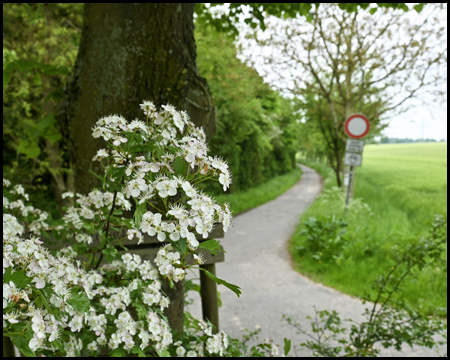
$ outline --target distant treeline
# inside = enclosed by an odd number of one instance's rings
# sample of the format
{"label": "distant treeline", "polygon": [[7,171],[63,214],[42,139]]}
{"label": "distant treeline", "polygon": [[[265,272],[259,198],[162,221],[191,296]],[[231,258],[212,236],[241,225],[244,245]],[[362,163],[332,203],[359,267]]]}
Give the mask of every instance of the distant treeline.
{"label": "distant treeline", "polygon": [[[412,143],[435,142],[447,142],[446,139],[437,140],[433,139],[421,139],[399,138],[395,138],[383,137],[379,140],[373,138],[365,140],[365,144],[384,144],[407,143]],[[297,152],[296,157],[297,160],[305,159],[306,160],[322,163],[329,165],[330,164],[325,152],[317,149],[316,147],[312,149],[301,149]]]}
{"label": "distant treeline", "polygon": [[446,139],[442,139],[439,141],[435,139],[429,139],[431,138],[423,139],[419,139],[401,138],[397,138],[383,137],[378,141],[374,139],[369,142],[371,143],[382,144],[403,143],[409,143],[430,142],[444,142],[448,141]]}

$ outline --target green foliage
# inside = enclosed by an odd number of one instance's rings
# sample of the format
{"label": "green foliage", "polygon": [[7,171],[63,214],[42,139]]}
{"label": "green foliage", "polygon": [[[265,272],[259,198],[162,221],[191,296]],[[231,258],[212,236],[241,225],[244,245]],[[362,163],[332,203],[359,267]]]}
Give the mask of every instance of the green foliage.
{"label": "green foliage", "polygon": [[267,85],[263,81],[255,70],[243,64],[237,57],[237,50],[233,42],[224,36],[207,30],[200,26],[196,26],[196,38],[198,54],[197,62],[200,74],[207,79],[217,112],[217,130],[209,145],[213,154],[222,156],[227,159],[233,176],[232,192],[250,188],[262,183],[274,176],[282,174],[294,168],[294,157],[297,147],[298,130],[296,118],[290,101],[281,97]]}
{"label": "green foliage", "polygon": [[203,268],[198,268],[202,271],[205,272],[205,273],[208,277],[219,285],[223,285],[230,289],[232,291],[239,297],[242,293],[239,286],[232,284],[229,283],[221,279],[217,278],[214,274]]}
{"label": "green foliage", "polygon": [[[447,236],[447,222],[445,217],[437,216],[427,237],[419,240],[403,249],[396,247],[391,248],[392,257],[396,260],[394,266],[378,277],[374,284],[376,295],[365,299],[372,302],[370,309],[366,308],[364,315],[366,320],[359,323],[349,320],[351,324],[349,334],[345,329],[337,312],[317,311],[312,326],[312,334],[304,331],[300,325],[289,317],[283,316],[286,321],[302,333],[307,335],[312,339],[300,345],[313,351],[314,356],[339,357],[376,357],[380,352],[378,345],[387,348],[394,347],[397,351],[401,350],[403,344],[423,346],[431,348],[444,342],[435,340],[436,334],[446,335],[447,324],[439,318],[429,318],[421,308],[414,309],[409,306],[401,306],[406,310],[397,311],[392,305],[398,308],[400,304],[393,295],[401,292],[406,279],[414,274],[414,269],[421,271],[425,266],[434,265],[439,267],[446,266],[446,250]],[[406,305],[403,300],[400,305]]]}
{"label": "green foliage", "polygon": [[69,299],[68,298],[67,303],[73,307],[74,311],[81,313],[86,313],[89,309],[91,305],[89,298],[88,298],[84,292],[84,289],[78,286],[71,288],[71,295]]}
{"label": "green foliage", "polygon": [[135,224],[136,228],[139,228],[143,214],[147,211],[147,206],[145,202],[141,204],[138,204],[137,200],[136,209],[134,214],[135,220]]}
{"label": "green foliage", "polygon": [[[3,7],[3,107],[3,170],[14,183],[22,183],[30,194],[34,202],[43,208],[55,207],[49,203],[56,201],[51,184],[55,181],[61,188],[70,173],[68,155],[64,152],[66,144],[62,143],[60,124],[55,120],[56,104],[63,96],[63,85],[67,80],[77,54],[82,22],[82,4],[57,3],[53,4],[33,3],[6,3]],[[52,215],[57,218],[57,212],[53,210]]]}
{"label": "green foliage", "polygon": [[21,327],[13,325],[11,330],[18,334],[16,335],[10,336],[12,343],[16,346],[20,353],[27,357],[36,357],[36,354],[30,349],[29,344],[30,341],[33,336],[33,331],[26,331],[28,326],[25,326],[21,324],[14,324]]}
{"label": "green foliage", "polygon": [[[305,16],[310,21],[314,14],[314,9],[318,8],[321,3],[229,3],[229,11],[218,12],[210,9],[220,5],[224,5],[226,3],[211,3],[209,6],[204,3],[197,3],[195,11],[199,22],[203,24],[211,25],[217,31],[225,33],[233,37],[237,36],[239,32],[235,24],[242,18],[244,18],[244,22],[255,29],[258,27],[264,30],[266,29],[265,20],[268,14],[285,19],[299,16]],[[388,8],[401,9],[405,11],[410,10],[406,3],[376,3],[376,7],[371,7],[370,12],[372,14],[376,12],[378,8]],[[353,12],[359,9],[367,9],[370,5],[374,6],[374,3],[339,3],[340,8],[349,12]],[[418,13],[422,10],[424,3],[419,3],[413,7]],[[248,10],[247,14],[243,11],[244,7]]]}
{"label": "green foliage", "polygon": [[292,340],[284,338],[284,355],[287,356],[290,351],[291,347],[291,341]]}
{"label": "green foliage", "polygon": [[213,255],[217,255],[217,250],[221,250],[221,248],[219,242],[216,240],[212,239],[212,240],[205,241],[200,243],[198,247],[199,248],[206,249],[210,251]]}
{"label": "green foliage", "polygon": [[[197,3],[195,11],[200,23],[213,26],[216,31],[225,33],[233,37],[238,35],[239,32],[235,25],[244,15],[243,8],[246,7],[249,12],[249,16],[245,16],[244,22],[254,28],[259,27],[265,31],[265,15],[272,15],[285,18],[294,17],[298,14],[311,17],[310,13],[313,3],[229,3],[229,11],[217,13],[218,12],[211,13],[205,3]],[[225,3],[213,3],[209,5],[213,7],[220,5]],[[320,3],[314,3],[316,7]]]}
{"label": "green foliage", "polygon": [[11,273],[12,268],[7,268],[4,274],[3,275],[3,282],[5,283],[14,282],[15,285],[20,288],[26,288],[31,282],[31,278],[27,277],[25,271],[16,271],[13,273]]}
{"label": "green foliage", "polygon": [[[391,267],[396,263],[390,248],[397,246],[402,250],[422,236],[426,236],[434,214],[447,214],[447,164],[446,155],[447,147],[445,143],[370,145],[365,147],[363,166],[356,171],[354,198],[344,219],[348,223],[346,235],[348,241],[342,252],[342,256],[338,263],[320,263],[316,260],[307,256],[299,256],[296,248],[306,246],[305,238],[297,234],[304,228],[303,219],[289,246],[297,269],[315,280],[355,296],[362,296],[368,292],[373,295],[376,289],[367,289],[367,281],[373,279],[380,268]],[[428,265],[419,271],[413,269],[414,275],[405,281],[402,293],[395,293],[394,297],[405,300],[414,308],[421,306],[427,313],[443,316],[447,315],[447,276],[446,267]],[[334,189],[336,179],[330,168],[323,164],[302,161],[307,165],[316,169],[324,179],[325,190],[310,208],[302,215],[302,219],[313,217],[320,219],[334,215],[342,217],[345,198],[344,192]]]}
{"label": "green foliage", "polygon": [[306,241],[305,246],[297,247],[300,257],[310,256],[319,262],[328,262],[333,261],[337,262],[341,256],[343,248],[348,240],[344,235],[346,231],[347,223],[341,219],[337,219],[335,215],[333,215],[323,220],[319,220],[313,217],[304,222],[305,229],[300,231],[299,235],[306,237]]}

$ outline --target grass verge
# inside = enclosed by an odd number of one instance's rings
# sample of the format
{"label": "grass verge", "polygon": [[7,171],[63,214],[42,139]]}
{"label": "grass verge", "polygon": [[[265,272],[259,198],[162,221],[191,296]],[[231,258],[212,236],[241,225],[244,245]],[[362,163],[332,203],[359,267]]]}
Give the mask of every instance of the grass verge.
{"label": "grass verge", "polygon": [[221,203],[225,202],[229,203],[234,216],[238,214],[256,207],[273,200],[293,186],[300,178],[302,173],[300,167],[296,167],[296,168],[285,174],[277,176],[262,184],[244,191],[231,194],[225,194],[215,195],[216,200]]}
{"label": "grass verge", "polygon": [[[325,165],[304,161],[300,162],[313,168],[323,176],[325,185],[324,192],[308,210],[303,214],[298,228],[290,243],[290,250],[297,270],[317,281],[346,293],[357,296],[375,293],[369,286],[376,280],[378,274],[385,273],[393,263],[390,249],[395,246],[402,247],[419,240],[421,236],[426,236],[435,214],[447,214],[447,175],[446,144],[397,144],[393,145],[366,146],[364,153],[364,162],[362,167],[357,169],[355,183],[355,199],[344,220],[348,223],[346,234],[348,241],[338,258],[328,262],[321,262],[305,255],[302,259],[300,248],[306,244],[306,237],[299,234],[305,227],[304,222],[311,217],[323,220],[328,216],[334,215],[338,218],[343,218],[343,192],[335,188],[336,182],[333,172]],[[427,313],[447,316],[447,270],[425,266],[421,271],[414,274],[405,282],[403,290],[398,299],[415,308],[422,307]]]}

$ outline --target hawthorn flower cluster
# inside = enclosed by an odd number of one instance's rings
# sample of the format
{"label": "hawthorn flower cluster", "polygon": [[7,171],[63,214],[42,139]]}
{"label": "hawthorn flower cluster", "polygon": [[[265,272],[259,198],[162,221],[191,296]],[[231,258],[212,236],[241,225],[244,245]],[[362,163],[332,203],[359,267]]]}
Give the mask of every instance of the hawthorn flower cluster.
{"label": "hawthorn flower cluster", "polygon": [[[28,346],[32,351],[49,346],[59,338],[62,329],[69,326],[69,322],[74,320],[77,316],[77,312],[70,303],[73,293],[69,290],[80,282],[84,282],[86,288],[91,287],[99,279],[95,275],[86,273],[84,270],[77,268],[69,258],[65,257],[56,258],[41,246],[42,242],[36,237],[26,240],[22,238],[24,228],[13,215],[3,213],[3,275],[4,279],[3,288],[3,329],[14,328],[15,324],[30,321],[33,334]],[[49,303],[45,307],[42,299],[46,294]],[[49,307],[57,311],[58,317],[48,311]],[[40,307],[35,300],[40,297]]]}
{"label": "hawthorn flower cluster", "polygon": [[28,226],[24,231],[30,232],[36,236],[40,235],[42,230],[48,230],[48,225],[45,221],[48,217],[48,213],[39,209],[37,209],[30,205],[25,205],[25,201],[29,201],[29,195],[25,193],[23,186],[19,184],[12,187],[10,181],[3,179],[3,188],[7,188],[10,195],[10,198],[3,196],[3,208],[21,220]]}
{"label": "hawthorn flower cluster", "polygon": [[[70,248],[60,249],[56,258],[42,244],[36,236],[28,240],[23,239],[24,228],[13,215],[3,213],[3,272],[4,276],[3,291],[3,322],[4,334],[16,330],[16,324],[30,322],[32,336],[28,344],[30,351],[43,350],[54,352],[64,350],[63,355],[76,356],[84,347],[75,334],[84,331],[88,331],[92,340],[87,346],[88,351],[98,354],[103,347],[114,349],[121,345],[124,350],[129,350],[137,343],[143,351],[153,344],[159,351],[167,348],[172,342],[172,336],[167,322],[159,313],[154,311],[155,305],[160,312],[169,306],[169,299],[162,293],[159,271],[148,261],[142,260],[139,255],[124,254],[121,259],[88,272],[76,265],[73,259],[77,254]],[[143,306],[147,306],[146,319],[135,321],[127,311],[133,299],[140,299]],[[125,286],[110,286],[111,274],[116,274],[115,279],[130,279]],[[60,338],[64,329],[74,333],[60,345]],[[88,199],[98,199],[99,195],[82,198],[81,205],[90,206]],[[106,335],[112,328],[115,332],[107,339]],[[80,308],[80,300],[84,300],[85,309]],[[8,180],[3,182],[9,187]],[[97,203],[98,208],[104,205]]]}
{"label": "hawthorn flower cluster", "polygon": [[[103,190],[94,189],[86,195],[65,193],[64,197],[73,197],[75,205],[67,209],[60,224],[53,228],[53,237],[73,244],[52,253],[44,247],[37,236],[47,236],[47,214],[26,204],[28,197],[21,185],[13,186],[5,179],[3,184],[10,196],[4,197],[4,285],[4,336],[25,336],[28,344],[21,350],[61,356],[79,356],[87,351],[93,356],[110,351],[117,351],[121,354],[165,352],[194,356],[225,354],[228,344],[228,337],[223,333],[213,335],[211,326],[205,324],[186,330],[192,344],[188,347],[175,343],[163,310],[169,306],[169,300],[161,289],[161,277],[172,282],[182,281],[186,274],[185,256],[194,252],[199,246],[198,236],[206,239],[217,223],[222,223],[225,232],[233,222],[229,204],[220,205],[212,198],[198,189],[197,184],[206,180],[217,180],[226,191],[231,183],[231,175],[225,161],[218,157],[209,157],[204,132],[189,121],[188,113],[176,111],[172,105],[165,105],[159,112],[151,102],[145,101],[140,105],[146,117],[145,122],[137,119],[129,122],[121,116],[113,115],[100,119],[92,130],[94,138],[101,137],[108,142],[108,148],[99,150],[92,160],[101,162],[104,167]],[[123,239],[143,241],[144,235],[153,236],[162,242],[171,242],[159,250],[154,265],[134,253],[119,254],[114,246],[123,244]],[[122,214],[134,210],[133,220]],[[200,255],[194,255],[199,264],[204,261]],[[33,234],[31,238],[25,239],[25,234]],[[28,226],[26,232],[20,222]]]}
{"label": "hawthorn flower cluster", "polygon": [[[169,300],[162,294],[158,271],[148,261],[142,260],[139,256],[128,254],[122,255],[122,260],[102,266],[98,271],[87,272],[75,266],[69,258],[63,257],[57,259],[41,246],[42,242],[35,238],[28,240],[21,239],[23,228],[12,215],[3,214],[4,272],[10,268],[23,277],[16,276],[18,284],[11,281],[3,284],[3,330],[14,329],[13,325],[30,322],[32,337],[28,344],[30,351],[44,350],[68,356],[79,356],[83,349],[89,350],[91,354],[100,354],[101,348],[116,349],[120,346],[125,350],[131,350],[137,345],[143,352],[153,345],[158,351],[164,350],[171,346],[176,346],[176,353],[180,353],[181,346],[173,344],[172,334],[167,322],[158,311],[151,310],[156,304],[161,311],[169,305]],[[206,342],[198,342],[187,352],[188,356],[204,356],[204,346],[209,354],[223,354],[228,345],[227,335],[223,332],[217,335],[212,335],[212,328],[200,320],[202,330],[207,337]],[[133,279],[125,286],[107,286],[104,281],[111,272],[122,273],[122,278]],[[70,289],[77,285],[82,294],[91,300],[87,308],[81,311],[73,293]],[[137,320],[129,313],[128,308],[132,301],[136,304],[139,298],[150,309],[140,313]],[[91,341],[85,346],[77,334],[86,330]],[[51,293],[47,307],[37,301],[39,296],[47,297]],[[73,332],[68,338],[61,342],[61,334],[65,330]]]}
{"label": "hawthorn flower cluster", "polygon": [[155,259],[155,263],[158,267],[160,274],[176,282],[180,281],[184,278],[186,274],[186,270],[183,269],[176,266],[181,264],[180,260],[181,256],[179,252],[174,251],[173,247],[169,244],[168,245],[159,250]]}
{"label": "hawthorn flower cluster", "polygon": [[[77,356],[85,347],[76,334],[87,330],[92,341],[86,347],[92,354],[99,354],[102,348],[117,349],[120,345],[125,350],[130,350],[137,346],[143,351],[153,344],[157,350],[164,350],[173,344],[172,335],[167,321],[160,315],[160,311],[169,306],[169,299],[161,292],[160,272],[148,261],[142,260],[138,255],[122,254],[122,259],[103,266],[97,271],[87,272],[77,267],[70,258],[62,256],[57,258],[51,255],[37,238],[26,240],[22,239],[23,228],[14,216],[3,214],[3,237],[4,247],[3,272],[9,277],[8,269],[13,270],[12,274],[21,274],[16,285],[12,280],[3,284],[3,325],[4,331],[12,328],[14,324],[30,322],[33,335],[28,345],[31,351],[44,350],[54,352],[63,349],[66,356]],[[131,279],[126,286],[106,286],[107,275],[115,272],[122,275],[119,279],[124,278]],[[71,289],[75,287],[92,303],[82,312],[78,311],[77,302]],[[132,317],[128,310],[131,303],[139,300],[148,307],[137,320]],[[73,333],[64,343],[60,343],[60,336],[65,329]],[[49,305],[38,304],[37,298],[49,296]],[[211,330],[205,332],[211,335]]]}
{"label": "hawthorn flower cluster", "polygon": [[[64,225],[57,226],[55,230],[62,233],[67,237],[75,240],[80,243],[91,244],[93,240],[92,235],[86,232],[85,225],[86,220],[90,220],[92,223],[97,224],[104,222],[110,211],[114,200],[116,209],[125,211],[131,209],[131,203],[126,199],[122,193],[117,193],[115,201],[114,194],[108,191],[104,192],[95,189],[86,196],[78,193],[76,194],[69,192],[62,194],[63,198],[70,197],[75,198],[75,205],[68,208],[63,217]],[[128,239],[131,240],[136,237],[142,241],[142,235],[140,231],[130,230],[127,234]]]}
{"label": "hawthorn flower cluster", "polygon": [[[137,119],[130,122],[120,116],[114,115],[102,118],[98,121],[93,129],[93,136],[102,138],[108,142],[111,149],[100,149],[93,160],[107,161],[105,168],[107,174],[122,173],[124,177],[121,193],[127,198],[139,199],[138,205],[147,204],[146,209],[151,208],[143,214],[139,230],[151,236],[156,236],[160,241],[186,239],[190,248],[195,250],[198,245],[194,235],[200,234],[206,239],[216,223],[221,222],[226,232],[232,221],[231,211],[227,204],[220,206],[214,199],[198,190],[194,185],[207,179],[217,179],[226,191],[231,183],[231,175],[226,162],[218,157],[207,156],[208,151],[203,130],[195,127],[185,112],[177,112],[173,106],[165,105],[159,113],[151,102],[144,101],[141,108],[146,116],[146,122]],[[116,181],[112,174],[111,181]],[[163,152],[168,149],[172,152]]]}
{"label": "hawthorn flower cluster", "polygon": [[218,334],[215,334],[207,340],[206,344],[206,348],[209,353],[212,354],[217,354],[221,356],[224,356],[224,352],[225,352],[228,346],[228,335],[222,331]]}

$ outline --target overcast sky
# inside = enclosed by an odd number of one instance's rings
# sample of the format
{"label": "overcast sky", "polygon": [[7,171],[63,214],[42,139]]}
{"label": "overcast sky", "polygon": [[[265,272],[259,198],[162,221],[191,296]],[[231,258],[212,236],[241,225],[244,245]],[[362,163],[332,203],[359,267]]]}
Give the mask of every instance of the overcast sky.
{"label": "overcast sky", "polygon": [[[431,97],[426,100],[426,105],[420,100],[413,100],[409,102],[410,109],[406,112],[400,115],[394,116],[389,120],[389,125],[384,131],[384,135],[389,137],[419,139],[426,138],[430,138],[438,140],[447,139],[447,104],[441,101],[436,101]],[[407,14],[412,19],[418,15],[415,11],[411,11]],[[246,32],[241,31],[241,36]],[[445,16],[445,25],[446,27],[446,13]],[[257,65],[255,70],[258,70]]]}
{"label": "overcast sky", "polygon": [[407,112],[399,116],[393,118],[390,122],[388,127],[384,130],[384,134],[389,137],[402,138],[410,138],[415,139],[430,138],[438,140],[447,139],[447,110],[445,106],[436,103],[429,106],[418,105],[413,107]]}

